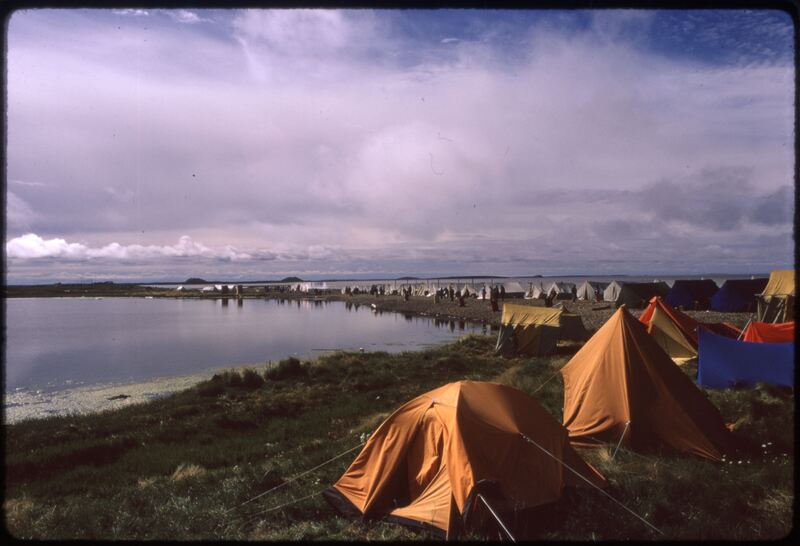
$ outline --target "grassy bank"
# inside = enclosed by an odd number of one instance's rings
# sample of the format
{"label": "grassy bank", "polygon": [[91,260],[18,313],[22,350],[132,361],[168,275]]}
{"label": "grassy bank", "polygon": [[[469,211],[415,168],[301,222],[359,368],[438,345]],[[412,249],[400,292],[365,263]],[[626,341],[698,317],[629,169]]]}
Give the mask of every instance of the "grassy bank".
{"label": "grassy bank", "polygon": [[[560,421],[563,391],[560,377],[554,375],[578,346],[559,347],[559,354],[547,359],[503,359],[492,355],[493,337],[469,336],[449,345],[412,353],[336,353],[312,362],[285,361],[265,372],[225,373],[172,397],[101,414],[32,421],[6,426],[6,498],[4,507],[7,528],[15,537],[54,539],[338,539],[355,540],[428,538],[423,534],[389,523],[355,521],[337,516],[317,493],[332,484],[355,457],[357,450],[247,505],[243,502],[355,446],[400,404],[430,389],[458,379],[490,380],[508,384],[532,394]],[[711,398],[749,447],[731,464],[722,465],[666,454],[636,454],[623,449],[612,459],[613,447],[580,451],[612,482],[608,492],[663,531],[668,539],[764,539],[781,537],[791,529],[793,494],[793,396],[777,390],[760,388],[747,391],[710,392]],[[526,530],[528,537],[559,539],[658,539],[653,531],[598,492],[581,488],[568,491],[560,502],[547,508]],[[308,499],[278,510],[266,511],[309,495]]]}

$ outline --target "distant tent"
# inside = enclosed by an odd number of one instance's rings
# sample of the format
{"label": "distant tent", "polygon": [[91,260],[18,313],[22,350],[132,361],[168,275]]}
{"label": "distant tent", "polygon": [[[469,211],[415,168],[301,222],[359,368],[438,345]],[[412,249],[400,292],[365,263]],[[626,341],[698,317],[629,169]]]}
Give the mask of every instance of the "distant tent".
{"label": "distant tent", "polygon": [[664,297],[664,301],[668,304],[676,308],[704,310],[708,309],[710,304],[710,300],[718,290],[716,283],[710,279],[702,279],[680,280],[675,280],[669,291]]}
{"label": "distant tent", "polygon": [[518,355],[541,356],[552,353],[559,339],[586,340],[588,336],[579,315],[569,314],[558,308],[515,304],[504,304],[501,319],[501,325],[495,349],[496,353],[506,356]]}
{"label": "distant tent", "polygon": [[625,283],[621,288],[617,297],[614,301],[617,308],[624,304],[630,308],[644,308],[651,298],[655,296],[664,297],[670,289],[666,282],[660,281],[659,282],[643,283]]}
{"label": "distant tent", "polygon": [[529,283],[529,288],[524,297],[527,299],[544,299],[545,290],[541,282],[537,283]]}
{"label": "distant tent", "polygon": [[708,388],[725,388],[750,387],[759,382],[782,386],[794,387],[794,342],[782,343],[756,343],[736,340],[701,330],[699,338],[698,374],[697,379],[698,384]]}
{"label": "distant tent", "polygon": [[621,291],[622,287],[625,283],[616,281],[611,281],[605,289],[603,293],[603,297],[604,301],[615,302],[619,296]]}
{"label": "distant tent", "polygon": [[794,320],[795,274],[795,270],[776,270],[771,272],[767,285],[764,290],[757,298],[757,320],[761,322],[786,322]]}
{"label": "distant tent", "polygon": [[501,284],[505,292],[505,297],[520,298],[524,297],[525,291],[524,287],[518,282],[509,282]]}
{"label": "distant tent", "polygon": [[683,371],[670,360],[644,328],[623,306],[610,318],[561,370],[564,381],[564,425],[569,431],[571,442],[591,445],[600,442],[624,442],[635,450],[662,444],[679,451],[718,461],[730,444],[730,435],[719,412]]}
{"label": "distant tent", "polygon": [[[605,289],[609,286],[609,283],[590,281],[586,281],[578,286],[577,287],[577,299],[581,300],[594,301],[602,300]],[[598,297],[598,290],[599,292],[599,300]]]}
{"label": "distant tent", "polygon": [[333,486],[323,492],[324,498],[340,513],[371,519],[385,518],[389,521],[432,531],[451,540],[467,532],[481,532],[481,522],[491,518],[477,495],[486,499],[502,520],[509,521],[513,511],[524,510],[554,502],[560,498],[565,486],[593,484],[605,488],[606,480],[579,456],[569,443],[566,431],[534,398],[512,387],[488,382],[459,381],[445,385],[415,398],[400,407],[375,430],[351,465]]}
{"label": "distant tent", "polygon": [[759,278],[755,279],[730,279],[725,281],[717,292],[712,296],[709,307],[713,310],[723,312],[749,312],[755,310],[756,302],[756,295],[762,293],[767,284],[768,278]]}
{"label": "distant tent", "polygon": [[553,296],[557,299],[572,299],[572,289],[577,287],[574,283],[564,282],[553,282],[547,290],[547,296]]}
{"label": "distant tent", "polygon": [[647,331],[661,348],[677,363],[682,364],[697,357],[698,329],[705,328],[729,337],[738,337],[742,332],[733,325],[725,323],[702,323],[673,308],[660,298],[654,297],[650,301],[648,306],[639,318],[640,322],[645,325]]}
{"label": "distant tent", "polygon": [[795,324],[792,320],[791,322],[781,323],[750,322],[743,334],[742,341],[758,343],[780,343],[793,342],[795,339]]}

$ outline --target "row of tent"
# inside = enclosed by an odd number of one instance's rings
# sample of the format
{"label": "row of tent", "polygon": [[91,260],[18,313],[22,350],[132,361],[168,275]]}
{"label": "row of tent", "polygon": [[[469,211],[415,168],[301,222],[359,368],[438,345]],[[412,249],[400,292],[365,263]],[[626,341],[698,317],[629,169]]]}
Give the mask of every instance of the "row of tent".
{"label": "row of tent", "polygon": [[624,304],[631,308],[642,307],[654,296],[662,297],[666,303],[677,308],[700,310],[710,309],[721,312],[736,312],[757,311],[760,318],[768,322],[778,319],[789,320],[793,318],[792,310],[795,291],[795,270],[776,270],[771,272],[769,278],[737,279],[726,280],[720,287],[711,279],[675,280],[671,288],[666,282],[658,281],[647,283],[630,283],[622,281],[601,282],[587,281],[577,286],[571,283],[552,283],[548,288],[532,283],[524,296],[529,299],[543,299],[547,297],[563,298],[575,296],[579,300],[614,302],[616,308]]}
{"label": "row of tent", "polygon": [[349,293],[369,293],[373,286],[382,287],[385,293],[390,295],[401,294],[406,290],[410,290],[413,296],[432,297],[439,289],[453,287],[454,294],[466,297],[475,297],[479,299],[489,299],[492,288],[502,288],[505,296],[511,298],[523,298],[526,292],[523,286],[518,282],[494,283],[489,284],[481,283],[454,283],[430,282],[426,282],[391,284],[365,285],[348,285],[340,289],[342,294],[346,294],[349,288]]}
{"label": "row of tent", "polygon": [[[646,323],[633,317],[624,304],[582,347],[560,371],[564,384],[563,423],[559,423],[532,397],[507,385],[459,380],[418,396],[400,407],[376,429],[345,473],[322,495],[341,514],[384,519],[431,530],[446,538],[455,538],[467,531],[477,532],[492,514],[498,521],[557,500],[567,485],[587,485],[602,488],[608,485],[604,477],[581,458],[572,445],[624,445],[637,452],[666,447],[677,452],[716,461],[737,446],[718,409],[670,357],[649,332]],[[506,325],[520,325],[532,321],[544,326],[561,328],[564,317],[570,315],[564,311],[505,304],[503,311]],[[751,335],[772,338],[779,329],[756,326]],[[738,342],[701,327],[699,331],[701,352],[707,335]],[[662,311],[657,304],[650,317]]]}
{"label": "row of tent", "polygon": [[[659,297],[654,297],[638,319],[654,342],[670,359],[679,365],[698,358],[700,384],[713,387],[751,385],[759,381],[784,386],[792,386],[793,363],[794,322],[772,323],[750,321],[743,331],[729,323],[701,322],[672,307]],[[579,316],[557,307],[549,308],[515,304],[504,304],[495,352],[504,356],[545,356],[553,353],[559,340],[586,340],[588,335]],[[701,349],[701,339],[705,344]]]}

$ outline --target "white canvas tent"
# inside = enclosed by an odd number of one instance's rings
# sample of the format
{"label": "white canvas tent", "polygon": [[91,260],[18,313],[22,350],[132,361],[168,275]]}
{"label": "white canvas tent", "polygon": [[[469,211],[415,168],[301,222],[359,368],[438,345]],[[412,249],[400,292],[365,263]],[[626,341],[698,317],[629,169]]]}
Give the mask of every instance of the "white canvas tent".
{"label": "white canvas tent", "polygon": [[523,297],[525,293],[525,288],[518,282],[512,282],[502,283],[502,287],[504,288],[506,298],[507,297]]}
{"label": "white canvas tent", "polygon": [[612,281],[606,288],[603,293],[603,297],[604,301],[608,301],[615,302],[619,296],[624,282]]}
{"label": "white canvas tent", "polygon": [[[586,281],[577,287],[577,299],[581,300],[594,301],[602,300],[604,297],[604,290],[608,287],[609,283],[605,283],[593,281]],[[597,292],[599,289],[599,300]]]}

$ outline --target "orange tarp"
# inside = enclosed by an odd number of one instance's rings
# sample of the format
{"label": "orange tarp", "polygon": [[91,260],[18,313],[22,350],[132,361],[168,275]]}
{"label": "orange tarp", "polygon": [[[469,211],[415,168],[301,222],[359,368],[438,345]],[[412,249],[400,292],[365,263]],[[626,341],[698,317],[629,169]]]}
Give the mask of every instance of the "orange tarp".
{"label": "orange tarp", "polygon": [[[585,485],[584,481],[542,450],[524,439],[528,437],[598,486],[605,486],[605,479],[577,455],[569,443],[566,430],[533,398],[514,388],[493,383],[461,381],[435,389],[404,404],[376,429],[350,467],[325,495],[334,506],[333,496],[342,496],[365,517],[382,517],[432,526],[452,536],[462,523],[477,483],[486,480],[498,484],[506,504],[516,509],[533,507],[558,500],[565,485]],[[453,521],[453,515],[460,517],[461,521]]]}
{"label": "orange tarp", "polygon": [[744,341],[766,343],[778,343],[793,342],[795,338],[795,323],[792,321],[784,323],[775,323],[751,322],[745,330],[743,338]]}
{"label": "orange tarp", "polygon": [[564,426],[569,430],[570,440],[575,443],[618,442],[625,431],[623,441],[634,450],[655,444],[665,444],[678,451],[718,461],[730,442],[730,436],[717,409],[647,333],[641,323],[631,316],[624,305],[611,317],[562,369],[564,384]]}

